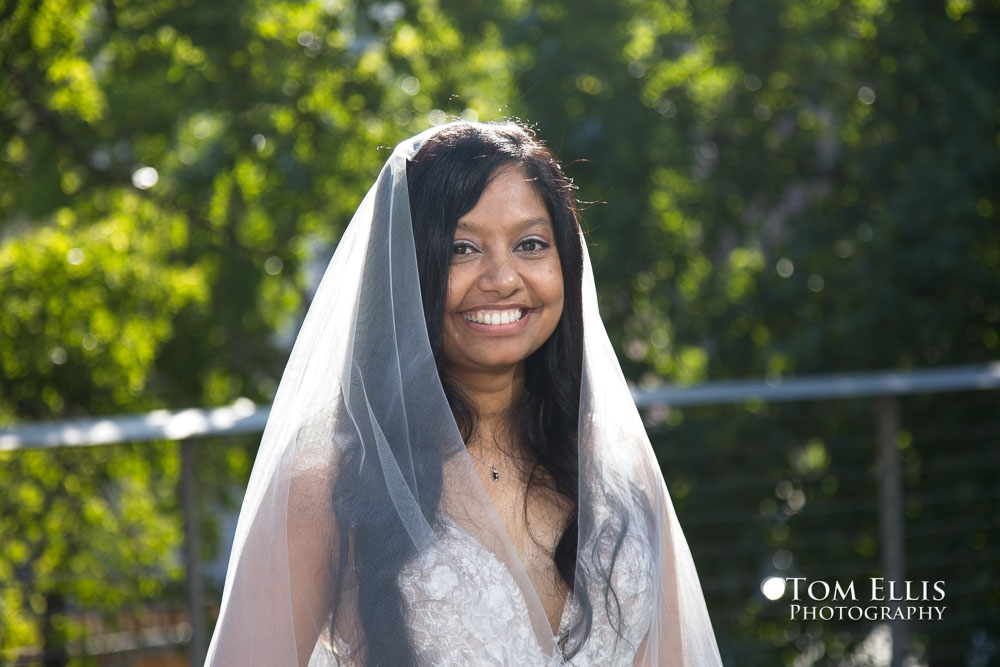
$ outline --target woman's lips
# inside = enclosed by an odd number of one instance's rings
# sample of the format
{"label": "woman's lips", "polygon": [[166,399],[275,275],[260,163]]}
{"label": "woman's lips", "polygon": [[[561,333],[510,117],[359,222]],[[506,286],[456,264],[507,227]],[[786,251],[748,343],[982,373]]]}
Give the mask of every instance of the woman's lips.
{"label": "woman's lips", "polygon": [[459,314],[463,321],[469,328],[480,333],[509,333],[514,332],[524,327],[529,317],[536,309],[522,308],[512,308],[510,309],[486,309],[467,311]]}
{"label": "woman's lips", "polygon": [[467,311],[461,314],[464,319],[471,322],[493,326],[504,325],[519,321],[522,317],[525,309],[519,308],[504,309],[490,310],[484,309],[472,311]]}

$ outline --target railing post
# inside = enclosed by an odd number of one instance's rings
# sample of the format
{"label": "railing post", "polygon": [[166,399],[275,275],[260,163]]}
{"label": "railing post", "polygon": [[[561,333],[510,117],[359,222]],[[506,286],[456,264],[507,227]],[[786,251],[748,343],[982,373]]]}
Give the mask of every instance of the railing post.
{"label": "railing post", "polygon": [[190,664],[194,667],[200,666],[204,661],[206,649],[204,613],[204,594],[200,568],[200,552],[197,507],[196,450],[193,440],[187,439],[181,441],[181,490],[185,537],[185,555],[187,574],[187,592],[191,630],[191,640],[189,646]]}
{"label": "railing post", "polygon": [[[905,579],[904,523],[902,474],[897,437],[900,426],[899,404],[897,396],[884,396],[877,399],[877,422],[879,471],[880,547],[883,569],[887,582],[897,582],[897,589]],[[892,644],[892,667],[901,667],[908,651],[908,634],[905,622],[901,620],[890,620]],[[887,601],[887,605],[894,608],[899,606],[899,602]]]}

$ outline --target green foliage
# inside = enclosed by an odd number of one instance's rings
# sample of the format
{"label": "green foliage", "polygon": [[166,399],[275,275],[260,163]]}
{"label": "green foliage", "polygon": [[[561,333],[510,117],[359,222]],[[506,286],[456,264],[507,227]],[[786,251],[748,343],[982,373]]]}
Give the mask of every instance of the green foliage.
{"label": "green foliage", "polygon": [[31,229],[11,237],[0,249],[0,290],[4,294],[5,316],[0,322],[0,363],[10,390],[0,397],[0,416],[38,419],[55,415],[114,412],[124,406],[136,408],[151,404],[145,393],[162,343],[174,335],[173,320],[183,308],[203,307],[207,298],[206,270],[177,262],[172,256],[186,247],[188,234],[186,221],[125,190],[109,197],[101,217],[82,224],[70,208],[61,208],[54,214],[54,224]]}
{"label": "green foliage", "polygon": [[[605,319],[626,363],[626,374],[647,384],[754,376],[779,380],[782,375],[982,361],[996,358],[1000,300],[996,203],[998,15],[996,3],[804,2],[634,2],[506,3],[489,20],[506,21],[508,45],[525,59],[518,75],[522,108],[570,164],[584,200],[604,203],[585,207]],[[823,624],[811,628],[787,622],[787,607],[764,602],[756,585],[781,562],[789,573],[848,578],[880,575],[872,413],[866,405],[766,406],[756,402],[737,409],[655,410],[649,414],[657,450],[702,575],[727,664],[789,664],[818,648],[830,665],[847,658],[871,629],[864,624]],[[953,625],[919,628],[917,649],[933,661],[963,654],[976,661],[983,635],[969,619],[997,619],[997,578],[957,575],[954,564],[989,554],[996,503],[961,501],[965,532],[942,533],[961,494],[924,470],[942,429],[987,428],[979,400],[949,413],[904,402],[904,425],[918,435],[903,455],[907,478],[907,548],[914,578],[946,579],[966,597],[953,598]],[[996,469],[987,467],[960,492],[989,499],[996,484]],[[484,22],[480,9],[453,3],[468,35]],[[954,459],[938,459],[937,465],[959,465],[968,454],[951,442]]]}
{"label": "green foliage", "polygon": [[603,299],[621,349],[634,361],[633,374],[649,369],[681,382],[716,378],[969,362],[994,358],[1000,345],[994,335],[1000,316],[996,179],[999,163],[996,110],[998,49],[996,4],[933,6],[922,3],[868,2],[633,2],[576,4],[572,13],[560,13],[561,2],[540,3],[519,16],[511,46],[530,45],[536,54],[520,75],[524,106],[568,161],[590,160],[574,167],[584,200],[606,202],[585,212],[600,243],[593,249]]}
{"label": "green foliage", "polygon": [[[512,78],[497,29],[468,45],[435,2],[370,7],[347,2],[100,2],[81,0],[28,0],[0,4],[0,297],[5,305],[0,323],[0,423],[228,403],[241,396],[269,401],[281,371],[286,342],[304,308],[316,263],[323,263],[387,154],[382,150],[448,112],[487,119],[511,92]],[[71,622],[74,609],[117,611],[176,591],[180,576],[176,444],[157,444],[75,451],[6,453],[0,461],[0,531],[4,536],[0,560],[0,650],[39,644],[56,655],[83,630]],[[206,444],[199,459],[204,505],[225,507],[232,489],[245,482],[250,460],[245,443]]]}
{"label": "green foliage", "polygon": [[[997,358],[1000,317],[1000,226],[997,212],[1000,9],[996,3],[848,2],[839,0],[736,3],[725,0],[578,2],[571,7],[555,0],[517,6],[507,43],[531,54],[517,76],[524,109],[570,164],[586,206],[603,312],[629,376],[646,386],[717,379],[831,372],[981,362]],[[754,402],[737,409],[655,410],[648,415],[658,455],[699,565],[727,665],[787,665],[816,650],[830,665],[848,657],[871,629],[871,624],[825,624],[809,628],[787,621],[787,606],[766,604],[756,585],[780,563],[815,579],[880,575],[873,415],[870,406],[829,402],[816,406],[769,406]],[[985,633],[968,619],[998,619],[998,577],[956,573],[956,565],[997,546],[987,535],[996,517],[996,502],[961,502],[965,532],[944,534],[959,493],[920,466],[933,457],[939,430],[990,429],[978,399],[967,399],[964,412],[937,396],[930,410],[928,400],[904,402],[904,427],[914,429],[915,445],[902,453],[907,476],[907,531],[913,578],[947,580],[965,596],[952,599],[953,625],[920,627],[916,649],[933,662],[965,654],[974,665]],[[998,479],[995,464],[965,483],[966,493],[990,499]],[[971,454],[951,443],[956,463]],[[482,19],[467,11],[467,32]]]}
{"label": "green foliage", "polygon": [[[0,620],[5,631],[0,637],[5,647],[31,646],[74,638],[80,631],[59,614],[46,613],[54,600],[69,600],[82,609],[118,610],[139,597],[152,600],[162,593],[167,583],[184,575],[176,548],[181,533],[173,499],[178,471],[178,458],[175,446],[139,444],[114,448],[102,447],[78,451],[0,452],[0,482],[7,491],[0,500],[0,531],[6,536],[0,549],[0,580],[5,598]],[[44,636],[40,628],[29,620],[36,615],[46,617],[57,627],[63,627],[56,637]]]}

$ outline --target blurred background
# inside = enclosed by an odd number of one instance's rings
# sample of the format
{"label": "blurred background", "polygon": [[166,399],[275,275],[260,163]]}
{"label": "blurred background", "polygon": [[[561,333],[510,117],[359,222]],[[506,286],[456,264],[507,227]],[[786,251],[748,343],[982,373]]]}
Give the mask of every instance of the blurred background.
{"label": "blurred background", "polygon": [[[203,650],[218,609],[230,538],[266,410],[313,289],[353,211],[396,141],[446,120],[524,118],[560,156],[578,188],[606,324],[637,396],[694,556],[726,665],[998,665],[1000,652],[1000,395],[985,378],[1000,352],[1000,5],[997,0],[418,0],[374,3],[351,0],[0,0],[0,379],[0,630],[0,665],[186,665]],[[945,618],[934,622],[793,621],[784,577],[866,582],[876,576],[946,583]],[[38,422],[223,406],[230,434],[199,412],[201,431],[110,429],[118,435],[54,440],[24,435]],[[835,389],[829,374],[885,371],[967,379],[871,392]],[[815,375],[825,389],[809,400],[770,398],[766,391]],[[696,394],[698,385],[753,381],[728,399]],[[155,412],[135,424],[159,424],[173,415]]]}

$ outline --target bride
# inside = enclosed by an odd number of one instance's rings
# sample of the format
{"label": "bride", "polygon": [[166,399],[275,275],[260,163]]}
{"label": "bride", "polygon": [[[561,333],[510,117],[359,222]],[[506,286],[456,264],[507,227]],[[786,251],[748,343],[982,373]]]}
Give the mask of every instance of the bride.
{"label": "bride", "polygon": [[592,274],[567,179],[552,154],[522,125],[453,123],[408,139],[396,148],[346,231],[317,292],[281,380],[242,508],[219,617],[206,665],[719,665],[720,659],[695,570],[652,451],[598,314]]}

